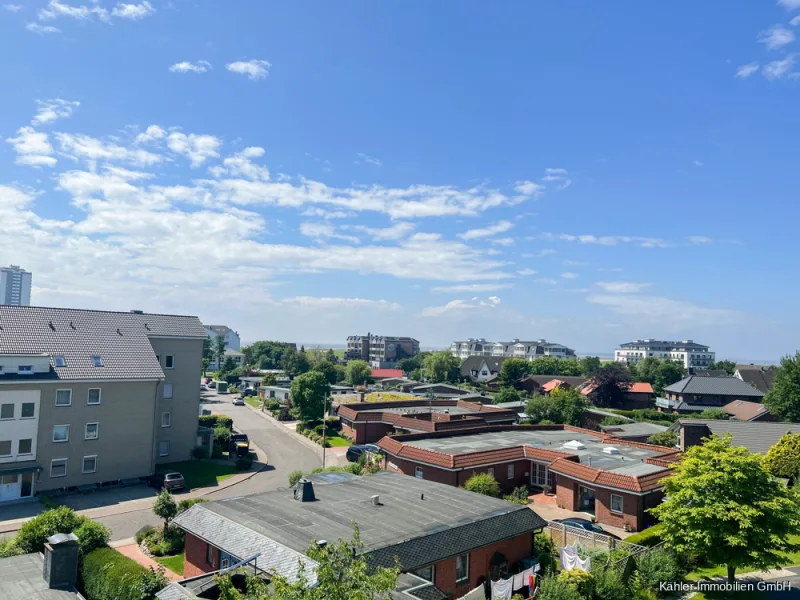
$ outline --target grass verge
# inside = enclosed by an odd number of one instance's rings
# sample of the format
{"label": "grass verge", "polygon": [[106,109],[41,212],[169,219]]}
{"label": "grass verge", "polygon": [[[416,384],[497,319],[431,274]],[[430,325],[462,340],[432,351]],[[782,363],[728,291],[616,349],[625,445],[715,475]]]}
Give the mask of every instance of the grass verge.
{"label": "grass verge", "polygon": [[162,565],[167,569],[179,575],[183,576],[184,564],[184,553],[179,554],[179,555],[163,557],[154,557],[155,561]]}
{"label": "grass verge", "polygon": [[329,436],[325,438],[329,443],[331,447],[349,447],[352,443],[348,440],[339,436]]}
{"label": "grass verge", "polygon": [[184,476],[186,487],[191,489],[218,485],[222,481],[237,473],[234,463],[228,464],[219,463],[206,460],[194,460],[174,463],[169,463],[157,466],[160,472],[175,471],[179,472]]}

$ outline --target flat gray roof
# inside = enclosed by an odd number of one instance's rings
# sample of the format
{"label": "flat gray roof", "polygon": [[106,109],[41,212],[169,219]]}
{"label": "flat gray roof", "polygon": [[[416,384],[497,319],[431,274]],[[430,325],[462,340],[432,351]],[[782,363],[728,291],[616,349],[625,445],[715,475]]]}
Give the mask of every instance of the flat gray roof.
{"label": "flat gray roof", "polygon": [[401,414],[426,414],[430,413],[451,414],[480,414],[480,411],[458,406],[436,406],[432,407],[424,406],[417,406],[415,407],[393,407],[359,410],[359,413],[369,413],[374,412],[379,413],[383,413],[387,412]]}
{"label": "flat gray roof", "polygon": [[604,426],[600,427],[603,431],[612,435],[636,436],[649,435],[665,431],[668,429],[668,426],[644,422],[637,422],[622,425]]}
{"label": "flat gray roof", "polygon": [[[566,430],[523,430],[521,431],[500,431],[416,440],[401,440],[406,445],[428,450],[454,455],[525,445],[578,455],[582,464],[614,472],[629,466],[632,462],[640,463],[646,458],[662,455],[662,451],[642,449],[621,444],[603,443],[600,437],[585,433]],[[582,442],[586,448],[577,450],[564,448],[563,444],[574,440]],[[606,454],[603,449],[610,446],[616,447],[620,454]],[[661,466],[655,470],[663,470]]]}
{"label": "flat gray roof", "polygon": [[6,599],[45,600],[75,600],[79,597],[75,591],[50,589],[43,577],[43,557],[38,553],[34,553],[0,559],[0,598]]}

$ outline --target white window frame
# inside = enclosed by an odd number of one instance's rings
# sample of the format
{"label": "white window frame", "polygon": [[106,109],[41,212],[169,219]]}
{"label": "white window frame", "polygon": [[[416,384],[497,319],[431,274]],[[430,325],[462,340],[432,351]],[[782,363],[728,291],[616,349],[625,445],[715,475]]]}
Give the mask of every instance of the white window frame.
{"label": "white window frame", "polygon": [[[0,407],[5,406],[9,406],[9,404],[12,408],[12,416],[10,417],[2,417],[0,412],[0,420],[7,421],[14,420],[15,418],[16,410],[16,406],[14,402],[9,402],[5,403],[1,403]],[[2,410],[1,407],[0,410]]]}
{"label": "white window frame", "polygon": [[[102,396],[102,388],[89,388],[87,394],[87,405],[100,405]],[[91,402],[91,392],[95,390],[98,392],[97,402]]]}
{"label": "white window frame", "polygon": [[92,355],[91,357],[92,365],[97,368],[104,367],[104,363],[102,357],[99,355]]}
{"label": "white window frame", "polygon": [[[169,456],[171,448],[171,445],[169,440],[164,440],[159,442],[159,457],[164,457]],[[162,453],[162,444],[166,444],[166,453]]]}
{"label": "white window frame", "polygon": [[[164,368],[167,369],[174,369],[175,367],[175,356],[173,355],[165,355],[165,359]],[[170,358],[172,364],[173,365],[169,366]]]}
{"label": "white window frame", "polygon": [[[164,383],[162,390],[162,399],[172,399],[174,396],[174,387],[172,383]],[[167,389],[169,389],[169,395],[167,395]]]}
{"label": "white window frame", "polygon": [[33,375],[34,371],[33,370],[33,366],[31,365],[20,365],[17,369],[17,374],[22,375]]}
{"label": "white window frame", "polygon": [[13,445],[14,440],[8,439],[10,440],[1,440],[4,442],[8,441],[9,445],[9,450],[8,454],[0,454],[0,457],[8,457],[13,456],[13,449],[14,443]]}
{"label": "white window frame", "polygon": [[[62,367],[66,367],[66,360],[63,354],[56,354],[53,359],[55,367],[62,368]],[[59,364],[59,362],[61,363],[63,364]]]}
{"label": "white window frame", "polygon": [[[161,427],[163,428],[167,428],[171,427],[171,412],[169,411],[164,411],[161,415]],[[167,422],[165,425],[165,415],[167,418]]]}
{"label": "white window frame", "polygon": [[[55,407],[67,407],[72,405],[72,389],[57,389],[55,397]],[[68,392],[69,396],[69,402],[66,404],[58,404],[59,392]]]}
{"label": "white window frame", "polygon": [[424,471],[423,467],[419,466],[415,466],[415,477],[420,479],[424,479]]}
{"label": "white window frame", "polygon": [[[70,438],[70,424],[61,424],[59,425],[54,425],[52,433],[52,443],[68,443]],[[66,428],[66,439],[62,440],[56,440],[56,429],[61,427]]]}
{"label": "white window frame", "polygon": [[[624,498],[622,495],[614,494],[610,494],[609,505],[609,509],[611,513],[618,514],[623,514],[624,510]],[[619,498],[619,503],[620,507],[618,511],[613,508],[614,504],[614,498]]]}
{"label": "white window frame", "polygon": [[[93,455],[84,455],[82,463],[82,473],[87,474],[96,473],[97,469],[97,454]],[[89,471],[85,470],[85,462],[88,457],[94,459],[94,469]]]}
{"label": "white window frame", "polygon": [[513,463],[507,465],[507,479],[513,479],[514,477],[514,465]]}
{"label": "white window frame", "polygon": [[[85,424],[85,440],[95,440],[99,438],[99,423],[97,422],[90,422]],[[88,427],[91,425],[95,425],[96,427],[96,431],[95,429],[96,434],[95,437],[89,437]]]}
{"label": "white window frame", "polygon": [[[66,477],[67,473],[67,469],[68,459],[66,458],[57,458],[51,460],[50,471],[50,478],[55,478]],[[64,473],[61,475],[53,475],[53,468],[55,463],[63,463],[64,467]]]}
{"label": "white window frame", "polygon": [[[25,420],[31,419],[35,419],[36,417],[36,403],[34,402],[23,402],[22,404],[21,402],[20,415],[20,419]],[[23,408],[26,404],[33,405],[34,408],[34,412],[33,416],[23,416]]]}
{"label": "white window frame", "polygon": [[[469,580],[469,555],[468,553],[456,557],[456,569],[455,567],[456,584],[465,582]],[[465,575],[461,578],[458,577],[458,567],[459,559],[463,558],[466,560],[466,564]]]}
{"label": "white window frame", "polygon": [[[25,438],[17,440],[18,456],[25,456],[32,455],[33,453],[33,438]],[[21,452],[20,447],[21,442],[26,440],[31,442],[31,450],[28,452]]]}
{"label": "white window frame", "polygon": [[220,565],[220,569],[224,569],[228,568],[230,563],[230,559],[228,558],[224,558],[223,560],[222,558]]}

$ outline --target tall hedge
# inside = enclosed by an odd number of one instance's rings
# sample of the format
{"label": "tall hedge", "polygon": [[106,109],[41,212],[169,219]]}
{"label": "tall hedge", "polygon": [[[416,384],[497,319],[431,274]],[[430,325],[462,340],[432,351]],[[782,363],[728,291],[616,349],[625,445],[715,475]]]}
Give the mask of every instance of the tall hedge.
{"label": "tall hedge", "polygon": [[221,415],[203,415],[199,417],[199,426],[211,428],[213,429],[217,426],[222,426],[229,430],[231,430],[233,426],[233,419],[229,416],[219,414]]}
{"label": "tall hedge", "polygon": [[83,590],[88,600],[143,600],[139,585],[149,571],[132,559],[125,556],[111,548],[100,548],[93,551],[84,557],[81,567],[81,577]]}

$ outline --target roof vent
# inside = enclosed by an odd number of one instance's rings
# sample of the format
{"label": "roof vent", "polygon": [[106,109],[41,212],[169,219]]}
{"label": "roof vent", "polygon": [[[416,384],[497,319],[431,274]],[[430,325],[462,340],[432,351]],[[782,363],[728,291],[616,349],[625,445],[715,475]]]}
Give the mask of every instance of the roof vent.
{"label": "roof vent", "polygon": [[581,442],[577,440],[572,440],[563,444],[563,448],[573,450],[583,450],[587,447]]}
{"label": "roof vent", "polygon": [[71,320],[69,324],[69,325],[71,329],[76,330],[76,328],[73,322]]}
{"label": "roof vent", "polygon": [[371,502],[373,506],[380,506],[381,504],[379,495],[374,495],[372,496],[371,497]]}
{"label": "roof vent", "polygon": [[117,327],[116,332],[119,333],[117,334],[121,336],[123,335],[120,329],[118,328]]}
{"label": "roof vent", "polygon": [[132,309],[130,312],[134,314],[144,314],[143,310],[136,309]]}
{"label": "roof vent", "polygon": [[295,487],[294,494],[294,499],[303,502],[312,502],[316,500],[312,482],[305,479],[300,479]]}
{"label": "roof vent", "polygon": [[55,328],[52,322],[53,321],[49,321],[48,325],[51,330],[54,331],[55,331]]}
{"label": "roof vent", "polygon": [[608,446],[603,448],[603,452],[604,454],[615,455],[619,455],[620,453],[619,449],[615,447],[611,446]]}

